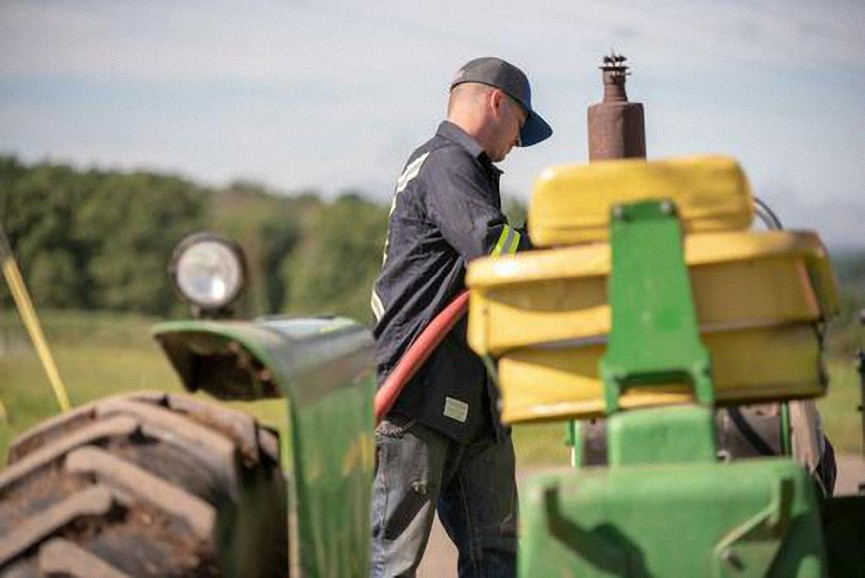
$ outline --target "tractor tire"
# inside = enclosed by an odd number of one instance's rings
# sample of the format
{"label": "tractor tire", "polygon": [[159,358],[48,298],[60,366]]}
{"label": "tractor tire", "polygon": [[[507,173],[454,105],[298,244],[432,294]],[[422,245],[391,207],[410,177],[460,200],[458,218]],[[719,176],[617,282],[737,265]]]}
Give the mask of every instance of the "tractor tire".
{"label": "tractor tire", "polygon": [[0,578],[55,576],[92,577],[286,576],[287,572],[287,504],[285,479],[280,469],[278,437],[247,414],[184,395],[145,392],[106,398],[52,419],[22,435],[9,447],[9,466],[0,473]]}

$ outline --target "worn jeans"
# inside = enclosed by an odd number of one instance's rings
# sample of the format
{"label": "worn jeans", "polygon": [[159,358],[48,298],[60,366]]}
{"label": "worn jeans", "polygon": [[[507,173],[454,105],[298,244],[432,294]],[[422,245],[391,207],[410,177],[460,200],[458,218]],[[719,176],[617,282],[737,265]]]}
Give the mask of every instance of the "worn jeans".
{"label": "worn jeans", "polygon": [[400,416],[389,416],[390,420],[383,420],[376,431],[377,466],[373,489],[371,574],[373,578],[415,575],[430,535],[436,509],[445,529],[459,551],[458,572],[459,577],[513,577],[516,573],[516,541],[517,501],[514,471],[514,453],[510,434],[500,441],[490,437],[469,445],[462,445],[432,429]]}

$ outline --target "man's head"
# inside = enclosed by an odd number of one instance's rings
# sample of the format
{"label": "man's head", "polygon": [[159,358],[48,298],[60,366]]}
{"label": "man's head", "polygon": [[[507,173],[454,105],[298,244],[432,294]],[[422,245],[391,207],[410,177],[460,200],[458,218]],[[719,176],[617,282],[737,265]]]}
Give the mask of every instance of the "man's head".
{"label": "man's head", "polygon": [[552,133],[550,126],[532,109],[530,85],[524,73],[509,63],[497,58],[488,57],[472,60],[460,69],[451,85],[451,92],[448,107],[448,119],[458,125],[475,138],[494,162],[502,161],[514,146],[529,146],[548,138]]}

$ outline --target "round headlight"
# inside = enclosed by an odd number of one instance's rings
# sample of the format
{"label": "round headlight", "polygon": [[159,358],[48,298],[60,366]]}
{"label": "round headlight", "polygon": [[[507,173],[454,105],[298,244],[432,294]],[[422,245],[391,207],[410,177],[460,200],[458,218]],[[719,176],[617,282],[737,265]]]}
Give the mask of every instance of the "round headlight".
{"label": "round headlight", "polygon": [[230,241],[214,233],[206,232],[190,235],[182,240],[174,252],[170,269],[175,287],[184,299],[206,312],[222,310],[238,298],[245,284],[245,260],[239,247]]}

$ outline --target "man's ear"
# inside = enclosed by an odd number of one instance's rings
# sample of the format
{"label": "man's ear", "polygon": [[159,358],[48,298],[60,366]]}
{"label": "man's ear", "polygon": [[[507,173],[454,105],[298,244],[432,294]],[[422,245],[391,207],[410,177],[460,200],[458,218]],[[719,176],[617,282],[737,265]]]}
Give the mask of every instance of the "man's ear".
{"label": "man's ear", "polygon": [[490,91],[489,103],[492,109],[497,117],[501,112],[501,110],[504,105],[504,93],[498,89],[494,89]]}

